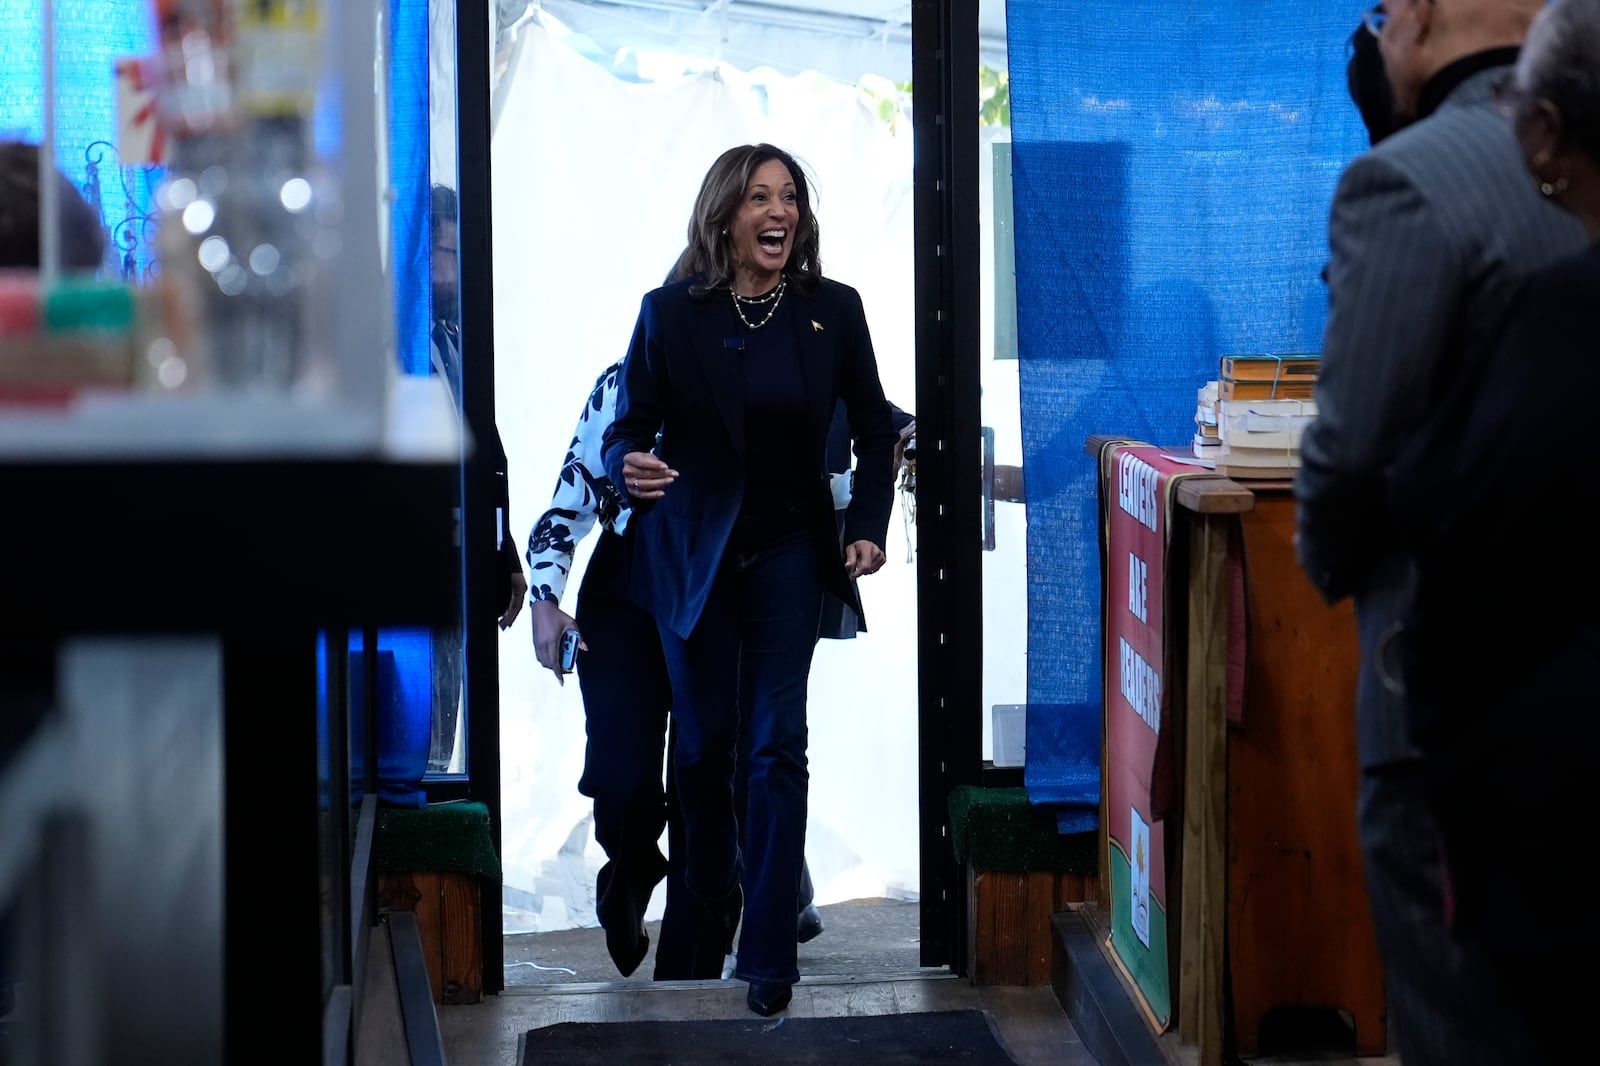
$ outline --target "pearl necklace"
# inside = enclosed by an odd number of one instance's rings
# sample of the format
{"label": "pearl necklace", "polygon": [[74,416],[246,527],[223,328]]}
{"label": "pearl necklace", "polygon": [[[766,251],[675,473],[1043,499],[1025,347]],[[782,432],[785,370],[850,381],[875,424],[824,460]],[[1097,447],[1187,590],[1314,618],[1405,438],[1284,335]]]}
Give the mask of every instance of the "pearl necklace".
{"label": "pearl necklace", "polygon": [[[780,278],[778,285],[764,296],[751,298],[740,295],[729,286],[736,312],[746,327],[752,330],[758,329],[770,322],[775,314],[786,288],[786,278]],[[745,304],[756,306],[768,303],[772,304],[765,315],[759,322],[752,322],[745,314],[743,308]]]}

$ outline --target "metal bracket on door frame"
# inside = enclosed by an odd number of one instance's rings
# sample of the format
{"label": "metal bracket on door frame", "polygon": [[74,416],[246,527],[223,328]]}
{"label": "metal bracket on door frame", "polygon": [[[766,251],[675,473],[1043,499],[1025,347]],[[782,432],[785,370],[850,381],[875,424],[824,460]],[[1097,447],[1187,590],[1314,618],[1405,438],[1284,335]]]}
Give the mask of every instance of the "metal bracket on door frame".
{"label": "metal bracket on door frame", "polygon": [[997,500],[1003,502],[1025,502],[1023,472],[1021,466],[997,466],[995,462],[995,430],[984,425],[981,429],[982,446],[983,546],[985,551],[996,551],[995,504]]}

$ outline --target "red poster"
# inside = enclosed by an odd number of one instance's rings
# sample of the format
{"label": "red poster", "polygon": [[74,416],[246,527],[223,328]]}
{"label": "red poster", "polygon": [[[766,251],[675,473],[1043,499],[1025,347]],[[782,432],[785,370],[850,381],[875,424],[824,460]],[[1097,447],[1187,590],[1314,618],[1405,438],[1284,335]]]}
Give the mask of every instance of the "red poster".
{"label": "red poster", "polygon": [[1175,478],[1204,472],[1166,457],[1160,448],[1122,442],[1108,447],[1102,457],[1106,568],[1103,576],[1105,762],[1104,772],[1112,950],[1132,979],[1158,1029],[1165,1029],[1171,1017],[1167,930],[1167,887],[1164,860],[1164,823],[1153,816],[1151,796],[1157,745],[1170,706],[1163,657],[1165,575],[1171,488]]}

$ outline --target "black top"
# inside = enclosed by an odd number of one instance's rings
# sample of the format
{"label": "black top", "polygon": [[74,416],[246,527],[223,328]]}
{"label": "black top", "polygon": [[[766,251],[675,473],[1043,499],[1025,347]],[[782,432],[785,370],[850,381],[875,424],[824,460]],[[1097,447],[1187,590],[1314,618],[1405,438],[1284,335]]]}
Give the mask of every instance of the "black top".
{"label": "black top", "polygon": [[729,307],[729,312],[744,343],[739,363],[745,408],[746,472],[744,499],[729,547],[742,551],[759,550],[813,527],[814,475],[805,402],[805,387],[793,334],[793,300],[781,299],[776,309],[769,304],[745,304],[743,318],[758,325],[752,329]]}

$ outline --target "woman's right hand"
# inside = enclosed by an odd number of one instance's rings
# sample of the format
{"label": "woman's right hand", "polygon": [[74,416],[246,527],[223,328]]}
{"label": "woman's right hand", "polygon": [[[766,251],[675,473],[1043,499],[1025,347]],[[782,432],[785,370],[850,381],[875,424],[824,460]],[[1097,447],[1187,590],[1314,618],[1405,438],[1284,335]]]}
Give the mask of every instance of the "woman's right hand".
{"label": "woman's right hand", "polygon": [[[556,602],[548,599],[534,600],[531,606],[534,646],[539,663],[554,673],[559,683],[564,684],[564,673],[560,666],[560,646],[565,630],[578,628],[575,619],[560,609]],[[579,649],[588,650],[580,640]]]}
{"label": "woman's right hand", "polygon": [[634,499],[649,500],[661,498],[666,487],[677,478],[678,472],[668,467],[666,463],[651,452],[636,451],[625,454],[623,465],[625,489]]}

